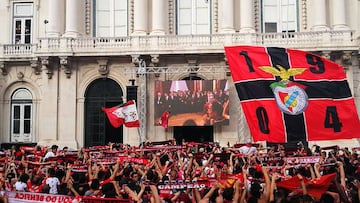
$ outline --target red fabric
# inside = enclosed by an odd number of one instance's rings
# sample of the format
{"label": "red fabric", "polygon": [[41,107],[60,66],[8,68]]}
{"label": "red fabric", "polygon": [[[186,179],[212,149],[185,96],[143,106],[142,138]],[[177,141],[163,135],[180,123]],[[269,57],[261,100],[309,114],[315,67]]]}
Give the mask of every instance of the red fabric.
{"label": "red fabric", "polygon": [[137,112],[136,105],[134,100],[131,100],[126,103],[120,106],[116,106],[111,108],[106,108],[102,107],[102,111],[104,111],[108,117],[109,121],[114,128],[117,128],[124,124],[127,127],[140,127],[140,124]]}
{"label": "red fabric", "polygon": [[167,128],[168,128],[168,121],[170,113],[169,111],[165,111],[161,116],[159,122],[162,127]]}
{"label": "red fabric", "polygon": [[[277,109],[277,105],[275,101],[267,101],[263,100],[261,101],[243,102],[242,104],[243,110],[246,116],[246,119],[252,135],[254,142],[267,140],[269,142],[282,143],[286,142],[286,136],[285,127],[278,122],[281,121],[283,116],[281,112]],[[268,124],[270,130],[268,134],[262,133],[261,129],[258,126],[259,120],[258,122],[257,112],[254,108],[258,106],[264,106],[268,107],[266,112],[274,119],[269,119]]]}
{"label": "red fabric", "polygon": [[[303,177],[304,182],[306,186],[308,194],[316,198],[320,199],[322,194],[325,193],[336,176],[336,172],[331,174],[325,175],[323,176],[319,179],[312,181],[308,180],[307,178]],[[291,178],[277,183],[277,187],[281,187],[289,190],[298,192],[302,192],[301,188],[301,184],[298,177],[296,176],[295,176]]]}
{"label": "red fabric", "polygon": [[354,100],[347,82],[343,67],[327,59],[308,52],[276,47],[235,46],[231,47],[225,47],[225,51],[232,77],[252,136],[254,141],[264,141],[280,143],[302,140],[312,141],[360,138],[360,123]]}
{"label": "red fabric", "polygon": [[22,156],[24,154],[20,151],[16,151],[14,155],[17,157]]}

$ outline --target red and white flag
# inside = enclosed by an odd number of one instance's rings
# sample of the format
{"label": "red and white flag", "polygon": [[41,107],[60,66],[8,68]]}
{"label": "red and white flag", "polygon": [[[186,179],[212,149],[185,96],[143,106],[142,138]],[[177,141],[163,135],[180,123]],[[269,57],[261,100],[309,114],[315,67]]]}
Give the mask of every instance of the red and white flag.
{"label": "red and white flag", "polygon": [[106,108],[102,107],[102,112],[103,110],[106,114],[112,126],[116,128],[120,127],[123,123],[126,127],[140,127],[140,124],[137,111],[136,105],[134,100],[131,100],[126,103],[120,106],[116,106],[111,108]]}
{"label": "red and white flag", "polygon": [[162,127],[167,128],[168,128],[168,121],[170,113],[169,111],[164,111],[159,120],[159,123]]}

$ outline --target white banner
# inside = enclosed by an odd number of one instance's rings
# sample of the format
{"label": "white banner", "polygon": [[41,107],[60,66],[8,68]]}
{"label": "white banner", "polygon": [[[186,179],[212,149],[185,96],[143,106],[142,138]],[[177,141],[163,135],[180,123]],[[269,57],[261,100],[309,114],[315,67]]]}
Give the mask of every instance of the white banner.
{"label": "white banner", "polygon": [[70,196],[60,195],[54,195],[41,193],[21,192],[6,192],[5,195],[7,197],[8,203],[32,203],[37,202],[42,203],[40,202],[45,202],[50,203],[48,202],[57,203],[74,203],[78,202],[77,200]]}

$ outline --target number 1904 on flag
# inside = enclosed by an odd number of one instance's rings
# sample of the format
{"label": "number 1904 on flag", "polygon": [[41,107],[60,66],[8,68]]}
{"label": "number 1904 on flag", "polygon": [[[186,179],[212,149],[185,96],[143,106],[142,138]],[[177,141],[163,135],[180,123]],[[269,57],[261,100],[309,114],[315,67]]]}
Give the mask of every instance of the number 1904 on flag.
{"label": "number 1904 on flag", "polygon": [[225,47],[225,51],[229,64],[233,80],[251,133],[254,141],[287,142],[302,140],[307,141],[360,138],[360,124],[352,95],[346,79],[344,69],[339,65],[331,61],[311,53],[303,51],[274,47],[236,46],[234,47]]}

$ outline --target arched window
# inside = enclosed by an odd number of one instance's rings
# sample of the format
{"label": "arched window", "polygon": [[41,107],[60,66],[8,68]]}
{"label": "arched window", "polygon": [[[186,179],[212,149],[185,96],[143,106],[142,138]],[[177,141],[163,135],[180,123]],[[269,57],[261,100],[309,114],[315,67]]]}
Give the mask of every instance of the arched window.
{"label": "arched window", "polygon": [[33,107],[32,106],[32,95],[29,90],[21,88],[16,90],[12,95],[11,100],[11,133],[10,142],[32,142],[32,117],[33,119],[32,111]]}
{"label": "arched window", "polygon": [[123,143],[123,127],[115,128],[112,126],[106,117],[105,113],[101,110],[102,106],[107,108],[122,104],[123,100],[123,92],[121,88],[117,82],[111,79],[107,78],[105,79],[101,78],[93,81],[88,87],[85,94],[85,146],[89,146],[102,145],[106,144],[110,142],[115,143]]}

